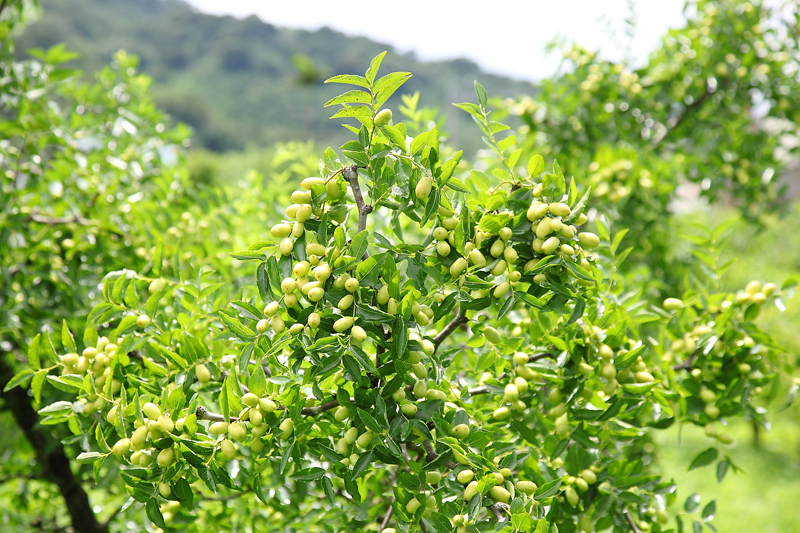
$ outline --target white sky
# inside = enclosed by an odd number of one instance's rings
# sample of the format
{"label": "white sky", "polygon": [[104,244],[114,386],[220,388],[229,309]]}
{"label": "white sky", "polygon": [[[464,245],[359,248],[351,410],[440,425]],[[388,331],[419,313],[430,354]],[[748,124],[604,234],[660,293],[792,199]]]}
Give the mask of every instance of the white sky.
{"label": "white sky", "polygon": [[[658,45],[659,39],[670,27],[681,26],[684,0],[506,0],[483,2],[472,0],[404,0],[400,2],[379,2],[375,0],[352,0],[341,2],[334,0],[186,0],[201,11],[243,17],[253,14],[274,25],[294,28],[315,29],[326,26],[350,35],[359,35],[392,45],[401,52],[413,51],[422,59],[443,59],[465,57],[476,62],[486,71],[533,81],[552,74],[558,63],[556,55],[545,56],[545,45],[557,36],[576,41],[591,49],[600,49],[608,59],[621,59],[629,48],[632,56],[641,61]],[[631,4],[637,17],[636,33],[632,42],[624,35],[624,22]]]}

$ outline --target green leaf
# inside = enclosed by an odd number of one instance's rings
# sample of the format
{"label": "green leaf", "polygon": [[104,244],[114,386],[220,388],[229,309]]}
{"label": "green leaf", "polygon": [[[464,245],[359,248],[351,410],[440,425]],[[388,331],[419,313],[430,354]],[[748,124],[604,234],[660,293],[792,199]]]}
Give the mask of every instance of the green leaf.
{"label": "green leaf", "polygon": [[77,353],[78,349],[75,341],[74,336],[70,330],[65,318],[62,323],[62,345],[67,352],[73,353]]}
{"label": "green leaf", "polygon": [[374,105],[376,110],[380,108],[412,75],[410,72],[394,72],[384,76],[375,82],[373,89],[375,96],[375,101]]}
{"label": "green leaf", "polygon": [[717,468],[716,475],[719,483],[723,480],[728,470],[729,464],[727,460],[723,460],[718,463]]}
{"label": "green leaf", "polygon": [[58,401],[43,408],[38,411],[38,414],[43,415],[61,415],[69,413],[73,411],[73,407],[71,402],[67,401]]}
{"label": "green leaf", "polygon": [[684,507],[685,511],[690,514],[698,510],[701,502],[700,495],[696,493],[694,493],[688,497],[685,502]]}
{"label": "green leaf", "polygon": [[369,104],[372,100],[372,96],[367,92],[359,90],[350,90],[331,99],[323,105],[326,107],[339,104],[353,104],[364,103]]}
{"label": "green leaf", "polygon": [[251,341],[255,339],[256,335],[252,330],[240,323],[238,319],[229,315],[224,311],[220,311],[218,314],[222,320],[235,335],[244,341]]}
{"label": "green leaf", "polygon": [[323,477],[326,471],[322,468],[316,467],[312,467],[300,471],[292,475],[291,478],[297,481],[306,482],[312,481]]}
{"label": "green leaf", "polygon": [[[41,339],[41,334],[37,334],[31,342],[28,349],[28,360],[29,364],[33,369],[37,370],[41,368],[41,364],[40,362],[39,355]],[[66,322],[63,323],[66,325]]]}
{"label": "green leaf", "polygon": [[557,492],[559,488],[563,481],[559,478],[545,484],[538,488],[533,496],[538,500],[548,498],[552,496]]}
{"label": "green leaf", "polygon": [[253,373],[249,381],[249,388],[252,393],[258,396],[262,396],[266,390],[266,378],[265,374],[261,365],[259,364],[256,369]]}
{"label": "green leaf", "polygon": [[334,83],[355,85],[369,89],[370,88],[370,84],[364,77],[356,75],[336,75],[324,81],[324,83]]}
{"label": "green leaf", "polygon": [[156,277],[160,277],[162,273],[163,253],[163,242],[160,242],[156,247],[152,260],[152,272]]}
{"label": "green leaf", "polygon": [[98,452],[83,452],[76,457],[77,461],[82,464],[89,464],[94,462],[104,457],[103,455]]}
{"label": "green leaf", "polygon": [[705,506],[702,511],[701,515],[704,520],[708,521],[713,520],[716,512],[716,502],[717,501],[713,500]]}
{"label": "green leaf", "polygon": [[475,79],[474,84],[475,90],[479,103],[482,108],[486,108],[488,102],[487,93],[484,87]]}
{"label": "green leaf", "polygon": [[[157,500],[153,498],[146,501],[146,513],[149,519],[157,526],[164,530],[168,529],[166,525]],[[206,468],[205,470],[207,473],[208,471]],[[210,478],[210,472],[209,475]]]}
{"label": "green leaf", "polygon": [[696,456],[692,461],[688,469],[690,471],[697,468],[708,465],[716,460],[718,456],[718,450],[712,447],[703,451]]}
{"label": "green leaf", "polygon": [[268,257],[264,252],[244,250],[246,251],[230,252],[229,255],[235,259],[242,261],[257,261],[255,260],[263,261]]}
{"label": "green leaf", "polygon": [[387,52],[385,51],[380,54],[376,56],[372,60],[370,65],[365,74],[365,78],[368,83],[372,86],[378,71],[383,60]]}

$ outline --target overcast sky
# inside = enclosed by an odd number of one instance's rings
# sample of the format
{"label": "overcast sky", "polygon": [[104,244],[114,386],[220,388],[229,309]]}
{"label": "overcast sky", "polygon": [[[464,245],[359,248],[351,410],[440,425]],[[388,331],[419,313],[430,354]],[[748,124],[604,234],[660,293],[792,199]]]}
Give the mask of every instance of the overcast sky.
{"label": "overcast sky", "polygon": [[[466,0],[405,0],[401,2],[378,2],[374,0],[349,0],[343,3],[332,0],[279,1],[271,0],[187,0],[203,12],[244,17],[254,14],[274,25],[294,28],[315,29],[326,26],[347,34],[364,36],[392,45],[401,52],[414,50],[421,59],[438,59],[464,57],[475,60],[485,71],[533,80],[552,74],[558,63],[558,57],[545,55],[545,45],[557,36],[577,41],[591,49],[600,49],[608,59],[621,59],[628,51],[639,60],[644,59],[668,28],[680,26],[684,0],[506,0],[482,2]],[[632,42],[627,39],[624,30],[631,4],[637,19],[636,31]]]}

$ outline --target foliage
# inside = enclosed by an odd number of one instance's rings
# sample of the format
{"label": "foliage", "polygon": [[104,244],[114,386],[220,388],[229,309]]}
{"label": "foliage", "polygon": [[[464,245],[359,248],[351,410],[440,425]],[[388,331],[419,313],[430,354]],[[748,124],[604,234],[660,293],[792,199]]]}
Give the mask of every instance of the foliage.
{"label": "foliage", "polygon": [[[44,0],[41,19],[28,27],[18,40],[20,53],[30,47],[46,48],[62,42],[82,55],[74,64],[90,73],[100,69],[117,49],[124,49],[142,58],[142,70],[157,81],[152,93],[159,106],[194,129],[193,142],[215,152],[268,146],[278,142],[314,139],[325,146],[342,144],[347,134],[318,105],[335,94],[320,82],[327,76],[354,71],[387,46],[362,37],[351,37],[325,28],[315,31],[295,30],[273,26],[254,16],[243,19],[202,14],[178,0],[147,0],[132,2],[125,0]],[[470,98],[473,80],[480,78],[491,92],[509,97],[534,91],[532,84],[481,72],[477,65],[465,59],[424,63],[411,55],[392,54],[387,59],[388,68],[416,73],[407,90],[422,92],[424,105],[442,108],[448,122],[451,140],[470,154],[480,147],[479,140],[469,134],[469,120],[449,105],[454,100]]]}
{"label": "foliage", "polygon": [[[764,305],[791,297],[795,285],[752,281],[732,292],[725,289],[722,244],[732,225],[696,228],[684,241],[645,233],[667,227],[674,186],[653,178],[661,193],[632,204],[600,178],[593,194],[571,175],[595,163],[615,167],[623,157],[638,176],[667,164],[667,155],[634,143],[604,142],[573,153],[569,134],[537,147],[539,136],[516,135],[491,111],[485,86],[475,82],[476,101],[456,104],[476,124],[491,155],[472,163],[442,137],[436,115],[405,94],[395,115],[386,104],[412,77],[403,71],[377,76],[385,54],[376,56],[363,76],[338,74],[327,81],[350,86],[325,104],[353,136],[336,151],[328,147],[317,164],[312,145],[282,144],[258,162],[259,172],[240,173],[221,157],[197,157],[184,166],[185,127],[169,128],[148,95],[149,79],[135,72],[136,59],[123,53],[90,84],[61,66],[72,56],[60,46],[33,52],[35,60],[14,62],[12,40],[5,39],[2,160],[1,272],[3,404],[30,441],[36,462],[16,455],[3,470],[10,477],[44,477],[58,486],[76,531],[139,530],[235,531],[249,529],[328,531],[667,531],[710,528],[717,504],[693,494],[686,499],[658,462],[654,433],[688,424],[704,430],[705,448],[685,465],[721,480],[737,469],[726,424],[741,417],[764,426],[770,401],[790,401],[798,386],[786,351],[756,322]],[[91,494],[114,512],[101,523],[88,506],[88,526],[42,449],[62,447],[47,429],[62,440],[81,477],[94,477],[101,490]],[[671,266],[675,284],[656,299],[643,269],[665,268],[666,254],[651,260],[641,250],[648,241],[695,259]],[[66,519],[60,510],[32,507],[24,483],[8,522],[23,529],[34,512],[55,528]],[[20,419],[25,406],[41,423],[37,431]],[[256,57],[231,54],[232,72]],[[1,27],[5,36],[17,13],[5,11]],[[690,137],[663,145],[688,150]],[[732,103],[726,122],[741,123]],[[214,178],[226,171],[240,179]]]}
{"label": "foliage", "polygon": [[[104,277],[101,303],[94,307],[79,343],[65,326],[60,351],[34,340],[28,358],[56,388],[77,395],[78,402],[56,402],[40,409],[47,423],[67,422],[74,433],[90,437],[77,461],[92,464],[98,477],[117,476],[158,527],[238,529],[263,519],[279,529],[300,523],[310,530],[383,527],[392,522],[397,530],[601,530],[611,527],[665,531],[672,520],[705,523],[714,515],[712,502],[701,510],[694,496],[678,509],[674,483],[659,477],[649,433],[681,422],[704,426],[713,445],[692,462],[691,469],[715,462],[721,479],[731,462],[718,449],[729,440],[714,422],[744,413],[759,417],[757,395],[775,381],[772,362],[781,350],[753,322],[762,304],[779,292],[774,285],[754,283],[735,295],[714,290],[715,281],[697,272],[691,290],[654,308],[618,269],[632,249],[621,249],[625,230],[612,233],[605,218],[596,219],[597,234],[579,231],[590,201],[555,163],[551,173],[537,154],[522,172],[514,136],[501,137],[508,127],[490,118],[485,88],[476,83],[477,103],[458,104],[474,118],[500,163],[490,175],[461,164],[461,151],[442,158],[436,128],[411,137],[382,105],[411,76],[403,71],[376,77],[383,54],[375,58],[364,76],[340,75],[327,81],[356,86],[327,103],[341,107],[333,116],[355,121],[352,140],[324,154],[319,177],[305,178],[286,209],[287,219],[272,226],[271,237],[231,256],[254,264],[255,284],[226,297],[214,275],[184,263],[155,258],[143,267]],[[199,503],[215,492],[251,508],[248,514]],[[713,251],[724,227],[694,245]],[[10,387],[34,374],[25,369]]]}
{"label": "foliage", "polygon": [[625,220],[635,247],[633,264],[647,263],[650,269],[645,275],[662,281],[660,292],[668,292],[680,280],[676,278],[670,225],[664,223],[676,203],[694,183],[700,196],[711,201],[732,201],[748,219],[757,219],[777,208],[786,195],[781,172],[791,157],[797,156],[797,144],[792,141],[800,122],[797,79],[799,63],[797,9],[778,9],[756,2],[704,0],[687,3],[687,27],[670,31],[646,64],[640,67],[606,61],[578,45],[564,51],[563,74],[544,81],[539,95],[505,103],[504,108],[525,121],[519,132],[526,155],[536,153],[561,159],[566,173],[578,173],[601,202],[599,208],[615,221]]}

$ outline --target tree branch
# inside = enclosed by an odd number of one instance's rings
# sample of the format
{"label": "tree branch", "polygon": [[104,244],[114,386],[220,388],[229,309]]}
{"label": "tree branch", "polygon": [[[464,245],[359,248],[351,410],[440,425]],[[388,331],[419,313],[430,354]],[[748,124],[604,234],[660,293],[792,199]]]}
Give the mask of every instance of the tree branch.
{"label": "tree branch", "polygon": [[352,190],[359,214],[358,225],[358,232],[364,231],[366,229],[367,215],[373,211],[373,205],[365,204],[358,180],[358,166],[354,164],[350,166],[342,168],[342,174],[349,182]]}
{"label": "tree branch", "polygon": [[339,406],[338,400],[334,399],[322,404],[317,406],[309,407],[304,407],[301,414],[308,416],[315,416],[321,413],[332,409]]}
{"label": "tree branch", "polygon": [[[8,391],[0,393],[18,425],[27,438],[36,454],[37,461],[45,478],[56,485],[64,499],[73,529],[77,533],[107,533],[107,528],[98,522],[87,494],[81,484],[81,480],[72,472],[70,460],[61,442],[47,431],[45,426],[39,425],[39,417],[32,405],[32,398],[28,395],[28,391],[19,386]],[[5,356],[0,356],[0,383],[7,383],[13,378],[14,373]]]}
{"label": "tree branch", "polygon": [[688,358],[681,363],[675,365],[671,368],[676,371],[681,370],[686,370],[691,369],[693,361],[695,360],[700,350],[697,350],[691,354]]}
{"label": "tree branch", "polygon": [[462,310],[451,322],[447,324],[443,330],[437,334],[433,341],[436,348],[438,349],[439,345],[460,326],[468,321],[466,314],[466,310]]}
{"label": "tree branch", "polygon": [[632,531],[635,533],[642,533],[639,527],[638,527],[633,519],[626,508],[625,510],[624,508],[623,513],[628,522],[630,526]]}
{"label": "tree branch", "polygon": [[[426,462],[430,463],[436,460],[440,457],[440,454],[436,453],[430,441],[425,440],[423,444],[427,453],[425,457]],[[453,461],[445,461],[445,466],[450,469],[458,468],[458,464]]]}
{"label": "tree branch", "polygon": [[[387,526],[392,515],[393,511],[393,507],[394,499],[389,504],[385,513],[378,528],[379,533],[383,531]],[[396,483],[400,468],[400,465],[397,465],[394,470],[390,477],[390,486],[394,486]]]}
{"label": "tree branch", "polygon": [[499,502],[494,504],[489,507],[492,511],[499,522],[504,520],[504,513],[508,507],[504,504]]}

